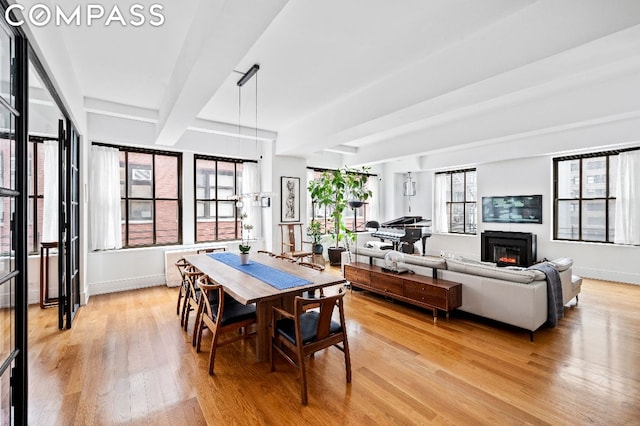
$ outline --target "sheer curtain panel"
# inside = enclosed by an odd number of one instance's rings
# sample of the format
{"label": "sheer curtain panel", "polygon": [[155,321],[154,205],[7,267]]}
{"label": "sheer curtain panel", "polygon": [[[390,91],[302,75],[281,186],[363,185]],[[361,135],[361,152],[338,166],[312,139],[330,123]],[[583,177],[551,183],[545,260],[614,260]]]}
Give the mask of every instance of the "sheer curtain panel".
{"label": "sheer curtain panel", "polygon": [[118,149],[99,146],[92,146],[91,163],[92,167],[90,183],[90,192],[89,196],[91,246],[91,250],[117,249],[122,248],[120,190],[120,176],[119,153]]}
{"label": "sheer curtain panel", "polygon": [[617,244],[640,245],[640,150],[624,152],[619,154],[616,182],[615,235],[614,242]]}
{"label": "sheer curtain panel", "polygon": [[433,233],[445,233],[449,232],[448,225],[447,202],[447,188],[448,184],[447,179],[447,175],[443,174],[436,174],[435,177],[434,206],[433,224]]}
{"label": "sheer curtain panel", "polygon": [[242,187],[242,194],[251,194],[250,198],[244,200],[244,206],[243,210],[247,215],[243,225],[249,224],[254,228],[249,232],[243,229],[242,231],[245,238],[258,238],[261,234],[260,180],[258,167],[258,163],[246,162],[243,164]]}
{"label": "sheer curtain panel", "polygon": [[57,141],[44,141],[44,184],[43,217],[43,226],[41,240],[43,242],[58,242],[58,185],[58,145]]}

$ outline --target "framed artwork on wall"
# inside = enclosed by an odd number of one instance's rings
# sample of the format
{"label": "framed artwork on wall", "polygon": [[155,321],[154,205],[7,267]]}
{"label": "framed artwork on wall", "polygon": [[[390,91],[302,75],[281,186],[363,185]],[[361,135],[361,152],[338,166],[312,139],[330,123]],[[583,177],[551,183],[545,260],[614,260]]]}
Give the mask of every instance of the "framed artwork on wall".
{"label": "framed artwork on wall", "polygon": [[300,177],[289,177],[281,176],[281,222],[300,222]]}

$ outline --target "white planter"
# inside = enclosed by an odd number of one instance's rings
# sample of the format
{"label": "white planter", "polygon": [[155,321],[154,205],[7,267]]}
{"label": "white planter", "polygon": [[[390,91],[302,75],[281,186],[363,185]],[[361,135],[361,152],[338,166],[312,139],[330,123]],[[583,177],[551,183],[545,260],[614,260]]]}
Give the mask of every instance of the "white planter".
{"label": "white planter", "polygon": [[240,256],[241,264],[244,265],[248,264],[249,262],[249,253],[241,253]]}

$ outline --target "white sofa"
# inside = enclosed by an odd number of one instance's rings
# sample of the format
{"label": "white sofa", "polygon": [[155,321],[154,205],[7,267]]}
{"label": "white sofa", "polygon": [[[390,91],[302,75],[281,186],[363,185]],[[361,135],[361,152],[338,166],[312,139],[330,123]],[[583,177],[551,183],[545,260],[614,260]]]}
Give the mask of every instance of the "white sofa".
{"label": "white sofa", "polygon": [[[417,274],[431,276],[462,283],[462,305],[459,309],[466,312],[519,327],[530,331],[533,339],[533,332],[547,321],[547,287],[545,274],[540,271],[521,268],[501,268],[491,264],[465,259],[446,259],[434,256],[416,256],[396,253],[401,260],[397,266],[407,268]],[[568,258],[561,258],[552,261],[560,275],[563,292],[563,301],[565,305],[578,296],[581,284],[581,279],[572,275],[572,260]],[[388,251],[358,247],[357,254],[351,256],[352,260],[384,266],[384,257]]]}

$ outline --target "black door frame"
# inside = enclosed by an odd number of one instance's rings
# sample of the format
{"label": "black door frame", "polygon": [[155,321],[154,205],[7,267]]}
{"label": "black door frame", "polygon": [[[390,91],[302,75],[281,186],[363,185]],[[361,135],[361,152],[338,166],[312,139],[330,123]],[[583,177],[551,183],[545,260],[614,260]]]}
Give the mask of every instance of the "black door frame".
{"label": "black door frame", "polygon": [[[80,150],[79,139],[70,115],[47,74],[34,49],[30,44],[22,28],[8,25],[14,35],[15,47],[13,67],[15,106],[17,112],[15,120],[15,189],[20,194],[15,197],[15,218],[13,226],[15,238],[15,300],[14,304],[15,316],[15,347],[14,366],[11,379],[11,397],[13,408],[13,424],[28,424],[28,281],[28,242],[27,238],[28,196],[28,110],[29,98],[28,87],[29,59],[37,70],[42,81],[65,119],[68,134],[74,133],[78,160]],[[70,310],[67,316],[67,328],[70,328],[75,312],[79,304],[79,295],[77,291],[70,301]],[[7,0],[0,0],[1,19],[6,23],[5,12],[9,5]],[[75,234],[77,238],[73,245],[79,263],[79,225]],[[78,285],[80,265],[76,263],[77,268],[72,280]],[[75,192],[79,197],[79,168],[74,183],[78,185]],[[79,209],[79,203],[73,207]],[[66,188],[68,192],[74,188]],[[73,281],[67,278],[67,283]],[[69,198],[74,202],[75,198]]]}

